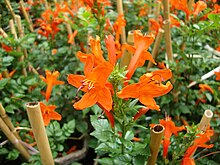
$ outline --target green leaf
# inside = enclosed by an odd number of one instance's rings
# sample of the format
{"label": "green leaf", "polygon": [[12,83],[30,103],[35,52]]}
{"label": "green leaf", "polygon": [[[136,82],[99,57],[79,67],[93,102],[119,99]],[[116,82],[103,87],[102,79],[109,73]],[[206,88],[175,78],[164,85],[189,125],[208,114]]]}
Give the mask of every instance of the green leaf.
{"label": "green leaf", "polygon": [[2,62],[5,63],[11,63],[14,59],[14,57],[10,56],[5,56],[7,57],[3,57]]}
{"label": "green leaf", "polygon": [[13,107],[10,105],[9,105],[5,107],[6,112],[9,113],[14,114],[15,113]]}
{"label": "green leaf", "polygon": [[113,160],[110,158],[102,158],[100,159],[95,159],[96,161],[102,165],[113,165]]}
{"label": "green leaf", "polygon": [[209,93],[205,93],[206,97],[207,98],[209,102],[211,102],[213,98],[211,94]]}
{"label": "green leaf", "polygon": [[18,158],[19,154],[19,152],[15,149],[13,149],[13,150],[9,152],[6,158],[6,159],[11,160],[16,160]]}
{"label": "green leaf", "polygon": [[9,151],[5,148],[0,148],[0,155],[7,154]]}
{"label": "green leaf", "polygon": [[10,78],[5,78],[1,80],[0,81],[0,90],[2,90],[7,83],[8,83],[9,79]]}
{"label": "green leaf", "polygon": [[127,131],[125,135],[125,139],[128,140],[132,140],[134,137],[134,133],[131,131]]}
{"label": "green leaf", "polygon": [[139,155],[133,158],[133,164],[136,165],[145,165],[146,159],[146,157],[145,156],[141,156]]}

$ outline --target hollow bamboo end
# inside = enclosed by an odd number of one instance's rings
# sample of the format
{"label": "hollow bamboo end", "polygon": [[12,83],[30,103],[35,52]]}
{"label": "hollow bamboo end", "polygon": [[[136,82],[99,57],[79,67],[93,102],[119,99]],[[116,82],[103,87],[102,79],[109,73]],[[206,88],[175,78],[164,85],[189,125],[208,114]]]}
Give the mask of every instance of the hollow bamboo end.
{"label": "hollow bamboo end", "polygon": [[164,30],[161,28],[159,28],[159,31],[160,33],[164,33]]}
{"label": "hollow bamboo end", "polygon": [[213,112],[210,110],[206,110],[204,113],[205,117],[210,118],[210,120],[213,116]]}
{"label": "hollow bamboo end", "polygon": [[152,132],[156,134],[160,134],[163,133],[164,129],[165,129],[164,126],[163,126],[159,124],[156,125],[152,128]]}
{"label": "hollow bamboo end", "polygon": [[29,102],[25,104],[27,108],[33,109],[34,108],[38,107],[39,106],[39,102]]}
{"label": "hollow bamboo end", "polygon": [[134,31],[132,30],[133,31],[129,31],[128,34],[127,41],[129,44],[133,44],[134,42]]}

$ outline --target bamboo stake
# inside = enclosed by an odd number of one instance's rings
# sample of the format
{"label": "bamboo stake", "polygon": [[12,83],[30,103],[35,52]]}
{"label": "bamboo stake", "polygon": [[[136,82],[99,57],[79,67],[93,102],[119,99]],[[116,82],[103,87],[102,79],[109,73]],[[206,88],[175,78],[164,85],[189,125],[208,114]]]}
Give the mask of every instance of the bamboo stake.
{"label": "bamboo stake", "polygon": [[[19,37],[24,37],[24,33],[21,22],[21,17],[18,15],[15,16],[15,17],[18,28]],[[25,56],[27,56],[27,53],[25,49],[24,51],[24,55],[21,56],[20,59],[21,62],[25,62],[24,61]],[[24,76],[27,76],[27,72],[25,67],[24,66],[23,64],[22,68],[22,72]]]}
{"label": "bamboo stake", "polygon": [[30,31],[33,32],[34,32],[33,24],[30,18],[29,19],[29,14],[27,13],[25,9],[23,0],[20,0],[19,4],[20,4],[22,11],[27,22],[29,26]]}
{"label": "bamboo stake", "polygon": [[[117,0],[117,5],[118,15],[124,15],[123,9],[123,5],[122,0]],[[122,27],[121,41],[123,45],[123,43],[126,43],[126,36],[125,27]]]}
{"label": "bamboo stake", "polygon": [[46,9],[49,9],[49,6],[47,0],[43,0],[43,1],[45,5]]}
{"label": "bamboo stake", "polygon": [[188,9],[191,10],[192,10],[194,2],[194,0],[189,0],[188,5]]}
{"label": "bamboo stake", "polygon": [[[120,63],[120,68],[125,67],[123,66],[128,66],[130,62],[132,57],[132,53],[126,50],[125,50],[122,56]],[[134,35],[133,31],[129,31],[128,33],[127,42],[129,45],[134,45]]]}
{"label": "bamboo stake", "polygon": [[29,102],[31,103],[27,103],[26,106],[28,117],[33,131],[35,139],[36,140],[38,149],[39,149],[40,155],[42,162],[43,165],[54,165],[54,163],[47,136],[46,131],[43,120],[40,108],[40,106],[39,102]]}
{"label": "bamboo stake", "polygon": [[10,119],[6,113],[5,109],[4,108],[0,102],[0,115],[3,120],[10,130],[16,137],[17,138],[20,140],[21,139],[15,128]]}
{"label": "bamboo stake", "polygon": [[169,61],[173,61],[173,55],[172,46],[171,35],[170,28],[169,13],[169,1],[167,0],[163,0],[164,10],[164,20],[163,25],[164,23],[165,36],[166,50],[167,56]]}
{"label": "bamboo stake", "polygon": [[[2,70],[2,74],[3,78],[10,78],[8,70],[7,69],[3,71]],[[6,32],[1,28],[0,29],[0,35],[1,35],[5,38],[9,37],[8,36]]]}
{"label": "bamboo stake", "polygon": [[147,164],[148,165],[155,165],[157,158],[159,150],[159,149],[161,142],[163,134],[165,129],[162,125],[158,124],[156,125],[152,128],[151,129],[151,133],[150,148],[151,154],[148,159]]}
{"label": "bamboo stake", "polygon": [[0,29],[0,34],[5,38],[9,37],[8,36],[6,32],[1,28]]}
{"label": "bamboo stake", "polygon": [[[156,38],[154,46],[152,52],[152,56],[155,60],[156,59],[160,45],[160,43],[161,43],[164,32],[164,30],[160,28]],[[147,70],[149,70],[153,65],[153,63],[149,61],[148,63]]]}
{"label": "bamboo stake", "polygon": [[199,125],[198,129],[204,132],[205,130],[206,132],[207,127],[208,127],[212,117],[213,117],[213,112],[210,110],[205,110],[205,111],[201,120],[199,124]]}
{"label": "bamboo stake", "polygon": [[160,10],[161,6],[161,2],[157,0],[155,0],[156,2],[155,3],[156,5],[154,11],[155,20],[158,22],[159,22]]}
{"label": "bamboo stake", "polygon": [[19,141],[15,136],[9,129],[8,127],[2,119],[0,116],[0,127],[2,131],[6,136],[9,140],[21,154],[26,160],[29,160],[30,156],[29,154]]}
{"label": "bamboo stake", "polygon": [[15,14],[13,10],[9,1],[10,0],[5,0],[5,2],[9,9],[14,20],[15,20]]}
{"label": "bamboo stake", "polygon": [[17,33],[15,27],[13,19],[12,18],[9,22],[10,30],[11,28],[11,33],[13,34],[15,39],[18,39]]}

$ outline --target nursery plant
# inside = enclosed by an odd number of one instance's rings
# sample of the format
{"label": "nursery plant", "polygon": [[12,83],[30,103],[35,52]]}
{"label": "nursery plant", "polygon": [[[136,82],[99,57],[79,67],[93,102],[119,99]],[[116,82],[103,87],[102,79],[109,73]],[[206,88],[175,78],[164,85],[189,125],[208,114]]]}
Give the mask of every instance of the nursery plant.
{"label": "nursery plant", "polygon": [[220,93],[220,3],[215,0],[147,0],[120,0],[114,1],[102,0],[2,0],[0,5],[0,164],[45,165],[59,164],[86,165],[94,164],[111,165],[149,165],[160,164],[183,165],[206,164],[216,165],[220,163],[219,153],[220,141]]}

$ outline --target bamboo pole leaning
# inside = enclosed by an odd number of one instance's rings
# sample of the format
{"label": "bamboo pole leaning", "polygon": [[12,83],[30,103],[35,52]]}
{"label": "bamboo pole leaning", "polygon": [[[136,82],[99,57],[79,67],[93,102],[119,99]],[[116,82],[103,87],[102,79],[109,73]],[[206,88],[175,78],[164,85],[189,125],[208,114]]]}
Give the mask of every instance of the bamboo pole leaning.
{"label": "bamboo pole leaning", "polygon": [[9,140],[21,154],[27,161],[30,159],[30,156],[28,152],[27,151],[19,141],[20,140],[16,138],[16,137],[10,130],[1,117],[0,118],[0,128],[2,131],[6,136]]}
{"label": "bamboo pole leaning", "polygon": [[151,127],[150,137],[151,135],[150,146],[150,150],[151,154],[148,159],[147,164],[148,165],[155,165],[157,158],[161,142],[162,138],[162,137],[164,133],[165,128],[162,125],[158,124],[156,125],[152,128]]}
{"label": "bamboo pole leaning", "polygon": [[169,10],[169,1],[167,0],[163,0],[164,16],[164,21],[163,21],[165,33],[164,35],[165,37],[166,52],[167,54],[168,60],[172,62],[173,60],[172,42],[171,37],[170,25],[169,16],[170,11]]}
{"label": "bamboo pole leaning", "polygon": [[[10,78],[10,76],[7,68],[6,70],[2,71],[2,74],[3,78]],[[9,37],[8,36],[6,32],[1,28],[0,29],[0,35],[1,35],[5,38]],[[0,61],[1,61],[1,60],[0,59]]]}
{"label": "bamboo pole leaning", "polygon": [[8,7],[11,14],[14,20],[15,20],[15,14],[12,7],[11,6],[10,1],[9,0],[5,0],[5,2],[7,6]]}
{"label": "bamboo pole leaning", "polygon": [[2,119],[8,127],[12,133],[16,136],[16,138],[20,140],[21,139],[15,128],[10,119],[6,113],[5,109],[4,108],[0,102],[0,115]]}
{"label": "bamboo pole leaning", "polygon": [[[160,28],[157,35],[154,45],[152,52],[152,56],[155,60],[156,59],[158,52],[162,39],[164,32],[164,30]],[[153,63],[149,61],[147,66],[147,70],[149,70],[153,65]]]}
{"label": "bamboo pole leaning", "polygon": [[156,6],[154,8],[154,16],[156,21],[159,22],[160,10],[161,6],[161,2],[159,0],[155,0],[155,2],[154,2]]}
{"label": "bamboo pole leaning", "polygon": [[30,18],[29,19],[29,14],[27,13],[25,9],[23,0],[20,0],[19,4],[20,4],[22,11],[27,22],[29,27],[29,30],[32,32],[34,32],[33,24]]}
{"label": "bamboo pole leaning", "polygon": [[39,102],[30,102],[26,104],[26,107],[29,120],[32,128],[37,145],[43,165],[54,165],[54,163],[51,150],[49,144],[49,142],[47,136],[46,131],[43,120],[40,108],[40,106]]}
{"label": "bamboo pole leaning", "polygon": [[[117,0],[117,5],[118,15],[123,15],[124,16],[123,8],[123,4],[122,0]],[[121,41],[123,45],[123,43],[126,43],[126,36],[125,27],[122,27]]]}

